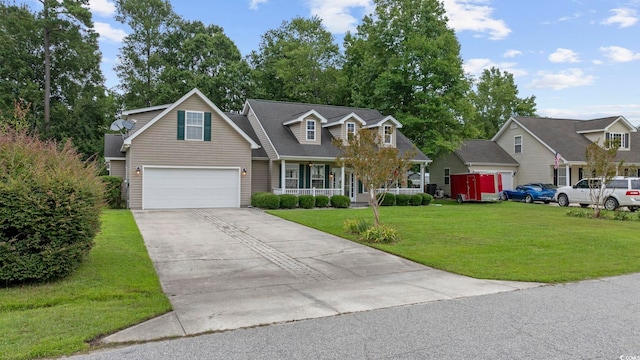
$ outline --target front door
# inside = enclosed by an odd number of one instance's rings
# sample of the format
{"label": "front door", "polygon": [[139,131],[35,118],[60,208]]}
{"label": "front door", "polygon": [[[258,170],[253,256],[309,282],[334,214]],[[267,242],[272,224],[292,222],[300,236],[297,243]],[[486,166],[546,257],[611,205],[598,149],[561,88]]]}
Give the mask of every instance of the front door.
{"label": "front door", "polygon": [[353,172],[349,171],[345,171],[344,194],[349,197],[352,202],[356,202],[356,198],[357,190],[356,192],[357,181]]}

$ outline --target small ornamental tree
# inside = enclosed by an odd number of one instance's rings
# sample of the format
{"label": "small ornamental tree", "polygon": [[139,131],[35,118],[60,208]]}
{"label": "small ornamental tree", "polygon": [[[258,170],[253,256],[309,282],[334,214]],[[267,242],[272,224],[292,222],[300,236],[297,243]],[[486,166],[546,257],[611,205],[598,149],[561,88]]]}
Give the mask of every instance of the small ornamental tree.
{"label": "small ornamental tree", "polygon": [[593,212],[593,218],[600,218],[600,209],[599,204],[603,203],[612,190],[608,190],[601,186],[610,182],[616,175],[619,168],[622,163],[618,164],[614,160],[617,154],[619,144],[606,140],[603,147],[598,142],[594,142],[587,146],[585,153],[587,164],[585,168],[585,173],[587,178],[596,179],[593,183],[589,181],[590,189],[589,193],[592,204],[595,204]]}
{"label": "small ornamental tree", "polygon": [[[412,165],[411,160],[416,153],[415,149],[401,153],[397,148],[385,146],[379,133],[373,130],[362,130],[355,136],[350,138],[345,142],[339,139],[334,139],[334,145],[342,150],[342,154],[337,160],[338,165],[351,168],[362,183],[364,188],[368,190],[369,203],[374,215],[375,227],[380,224],[379,208],[383,201],[387,191],[394,183],[401,181],[406,174],[408,169]],[[380,195],[376,194],[377,189],[383,189]]]}

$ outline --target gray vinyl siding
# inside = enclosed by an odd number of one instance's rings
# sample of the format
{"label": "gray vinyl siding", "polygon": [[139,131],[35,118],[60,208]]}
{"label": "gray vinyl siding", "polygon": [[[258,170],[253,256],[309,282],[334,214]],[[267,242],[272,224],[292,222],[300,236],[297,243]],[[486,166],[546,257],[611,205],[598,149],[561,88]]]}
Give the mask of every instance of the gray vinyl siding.
{"label": "gray vinyl siding", "polygon": [[[495,142],[501,147],[520,164],[517,171],[517,180],[519,184],[530,182],[546,182],[553,183],[553,168],[555,156],[552,152],[522,128],[518,127],[517,129],[506,129]],[[514,140],[515,136],[522,136],[522,152],[516,154],[514,148]]]}
{"label": "gray vinyl siding", "polygon": [[109,163],[110,163],[109,168],[109,175],[111,176],[115,176],[120,177],[125,180],[126,174],[125,167],[126,165],[124,160],[110,160]]}
{"label": "gray vinyl siding", "polygon": [[[250,144],[217,113],[212,109],[200,98],[194,94],[150,127],[133,139],[129,152],[130,189],[129,207],[133,209],[140,209],[142,205],[142,183],[144,176],[144,172],[140,175],[135,174],[136,167],[153,166],[177,166],[224,167],[245,168],[247,172],[252,173],[251,149]],[[178,110],[212,112],[212,124],[211,141],[196,141],[176,140]],[[245,206],[250,204],[251,188],[251,176],[241,176],[241,205]]]}
{"label": "gray vinyl siding", "polygon": [[384,129],[385,125],[390,125],[392,128],[392,142],[391,147],[397,147],[397,141],[396,143],[397,137],[397,131],[396,127],[393,122],[389,121],[386,122],[382,124],[381,124],[378,130],[378,131],[383,143],[384,143]]}
{"label": "gray vinyl siding", "polygon": [[129,135],[133,134],[140,129],[150,121],[162,112],[164,110],[154,110],[156,111],[151,111],[129,115],[127,117],[129,121],[136,120],[134,130],[133,128]]}
{"label": "gray vinyl siding", "polygon": [[468,168],[458,156],[453,152],[451,152],[433,161],[429,166],[430,184],[435,184],[438,190],[443,190],[448,197],[451,193],[451,189],[450,184],[446,185],[444,183],[444,168],[450,168],[450,175],[470,172]]}
{"label": "gray vinyl siding", "polygon": [[269,162],[265,160],[252,160],[251,186],[252,193],[261,192],[270,192],[269,185],[268,172]]}
{"label": "gray vinyl siding", "polygon": [[[304,118],[302,122],[298,123],[294,123],[289,125],[292,132],[296,137],[301,144],[319,145],[321,144],[322,122],[314,116],[309,116]],[[307,122],[309,120],[315,121],[315,141],[310,141],[306,140]]]}
{"label": "gray vinyl siding", "polygon": [[343,131],[344,124],[340,125],[335,125],[328,128],[329,132],[330,132],[334,139],[345,139],[345,136],[343,136],[344,130]]}
{"label": "gray vinyl siding", "polygon": [[259,140],[261,145],[264,149],[270,159],[277,159],[278,157],[276,153],[258,120],[253,110],[250,106],[248,112],[247,117]]}

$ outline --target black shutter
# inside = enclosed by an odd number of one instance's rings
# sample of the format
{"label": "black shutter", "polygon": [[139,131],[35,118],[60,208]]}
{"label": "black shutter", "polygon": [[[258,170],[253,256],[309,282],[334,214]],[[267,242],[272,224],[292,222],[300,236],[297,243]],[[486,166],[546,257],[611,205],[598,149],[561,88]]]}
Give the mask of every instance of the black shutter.
{"label": "black shutter", "polygon": [[209,112],[205,112],[204,115],[204,141],[211,141],[211,113]]}
{"label": "black shutter", "polygon": [[178,110],[177,133],[177,140],[184,140],[185,138],[185,111]]}

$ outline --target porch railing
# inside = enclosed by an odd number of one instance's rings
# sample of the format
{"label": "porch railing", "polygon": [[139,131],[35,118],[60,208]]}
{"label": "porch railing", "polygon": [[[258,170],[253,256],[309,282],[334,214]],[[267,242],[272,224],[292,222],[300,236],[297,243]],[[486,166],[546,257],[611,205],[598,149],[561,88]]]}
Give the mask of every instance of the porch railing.
{"label": "porch railing", "polygon": [[307,188],[293,189],[289,188],[285,189],[280,188],[276,188],[272,190],[274,194],[281,194],[304,195],[310,195],[314,196],[323,195],[330,197],[334,195],[341,195],[342,193],[341,188],[318,189],[320,188]]}
{"label": "porch railing", "polygon": [[[397,195],[402,194],[411,195],[418,194],[424,192],[419,188],[390,188],[386,190],[389,194],[390,193]],[[381,193],[385,191],[385,190],[386,189],[377,189],[377,193]]]}

